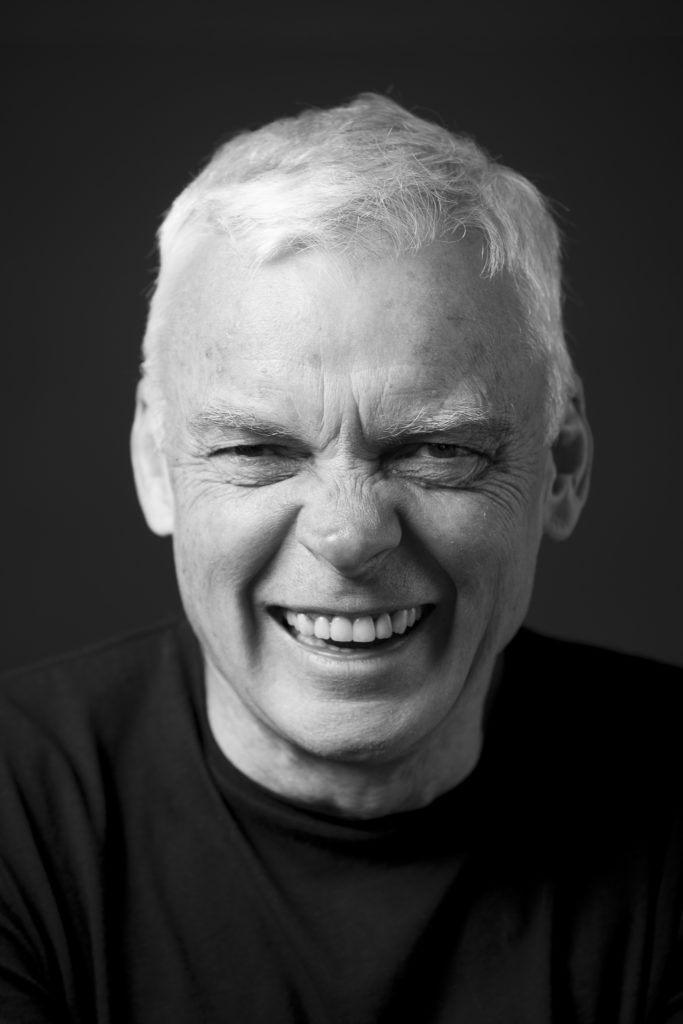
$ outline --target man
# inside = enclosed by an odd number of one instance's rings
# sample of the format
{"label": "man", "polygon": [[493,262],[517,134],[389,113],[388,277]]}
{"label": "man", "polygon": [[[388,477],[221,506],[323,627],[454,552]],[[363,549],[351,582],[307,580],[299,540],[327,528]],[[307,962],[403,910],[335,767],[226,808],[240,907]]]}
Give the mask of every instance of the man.
{"label": "man", "polygon": [[4,683],[0,991],[2,1022],[283,1022],[524,1024],[683,1021],[679,674],[661,665],[533,636],[523,626],[541,537],[567,538],[587,498],[591,445],[581,391],[562,337],[557,229],[533,186],[465,141],[377,96],[363,96],[347,107],[302,115],[232,139],[176,201],[160,232],[161,270],[150,312],[132,441],[136,484],[149,526],[172,536],[186,620],[14,677]]}

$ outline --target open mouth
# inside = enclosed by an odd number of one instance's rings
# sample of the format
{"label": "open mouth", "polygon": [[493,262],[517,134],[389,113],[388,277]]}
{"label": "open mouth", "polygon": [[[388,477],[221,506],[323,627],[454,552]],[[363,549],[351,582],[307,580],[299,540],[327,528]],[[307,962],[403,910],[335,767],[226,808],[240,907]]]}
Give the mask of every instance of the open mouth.
{"label": "open mouth", "polygon": [[341,615],[330,615],[284,608],[279,609],[275,616],[296,640],[309,646],[346,651],[368,651],[402,639],[417,629],[433,609],[434,605],[418,605],[381,613],[375,616],[369,614],[352,617]]}

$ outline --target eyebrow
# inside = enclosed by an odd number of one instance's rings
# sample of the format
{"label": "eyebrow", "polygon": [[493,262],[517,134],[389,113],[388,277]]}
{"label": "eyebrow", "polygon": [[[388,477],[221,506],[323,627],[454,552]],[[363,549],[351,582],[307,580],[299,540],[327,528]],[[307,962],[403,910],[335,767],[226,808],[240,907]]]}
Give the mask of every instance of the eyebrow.
{"label": "eyebrow", "polygon": [[379,436],[382,441],[398,441],[413,437],[444,433],[466,432],[479,436],[503,439],[512,433],[513,426],[509,417],[502,415],[489,413],[479,407],[466,407],[455,410],[424,411],[416,413],[411,420],[384,425]]}
{"label": "eyebrow", "polygon": [[193,416],[188,423],[188,429],[195,438],[200,440],[204,438],[207,433],[234,430],[269,438],[289,438],[294,437],[292,431],[273,422],[262,418],[248,410],[235,410],[227,408],[210,406]]}
{"label": "eyebrow", "polygon": [[[513,433],[513,425],[509,417],[490,414],[478,407],[466,407],[456,410],[418,411],[411,418],[383,424],[373,439],[383,444],[404,442],[411,439],[438,434],[467,432],[468,438],[485,439],[502,443]],[[204,440],[207,434],[237,431],[263,438],[300,440],[296,431],[261,417],[250,410],[240,410],[217,406],[209,406],[193,416],[188,423],[189,432],[197,440]]]}

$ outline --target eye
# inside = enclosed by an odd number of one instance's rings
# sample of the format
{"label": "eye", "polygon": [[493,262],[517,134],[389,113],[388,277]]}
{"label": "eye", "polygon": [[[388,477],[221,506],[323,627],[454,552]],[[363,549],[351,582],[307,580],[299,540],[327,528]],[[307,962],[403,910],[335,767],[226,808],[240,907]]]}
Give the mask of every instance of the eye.
{"label": "eye", "polygon": [[415,444],[406,446],[393,453],[393,458],[399,460],[419,458],[448,459],[484,457],[482,453],[472,448],[455,443],[443,442],[425,442],[421,444]]}
{"label": "eye", "polygon": [[209,458],[214,462],[222,476],[226,481],[235,485],[248,487],[261,486],[281,481],[295,474],[301,464],[301,454],[284,446],[261,443],[255,444],[240,444],[218,448],[209,453]]}
{"label": "eye", "polygon": [[457,487],[466,486],[476,481],[488,467],[491,461],[488,455],[480,451],[458,444],[446,442],[425,442],[404,447],[393,454],[391,461],[392,474],[404,476],[429,486]]}
{"label": "eye", "polygon": [[219,458],[239,460],[244,460],[294,457],[294,453],[283,446],[261,443],[255,444],[240,444],[222,447],[209,452],[209,457],[213,459]]}
{"label": "eye", "polygon": [[439,459],[446,459],[466,456],[475,454],[464,448],[455,444],[443,443],[429,443],[422,446],[431,457]]}
{"label": "eye", "polygon": [[266,456],[277,456],[277,450],[274,446],[262,444],[256,444],[254,445],[237,445],[220,449],[212,453],[212,456],[223,455],[237,457],[254,458]]}

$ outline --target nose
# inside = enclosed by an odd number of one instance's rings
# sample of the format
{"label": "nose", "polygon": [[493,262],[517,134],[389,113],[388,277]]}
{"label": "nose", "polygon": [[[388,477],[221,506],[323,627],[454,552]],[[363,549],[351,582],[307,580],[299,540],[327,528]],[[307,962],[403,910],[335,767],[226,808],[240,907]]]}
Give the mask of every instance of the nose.
{"label": "nose", "polygon": [[349,578],[361,578],[372,574],[401,542],[402,530],[398,512],[383,487],[383,482],[370,480],[348,473],[340,479],[312,484],[305,503],[300,510],[297,521],[297,539],[318,559],[327,562],[338,573]]}

